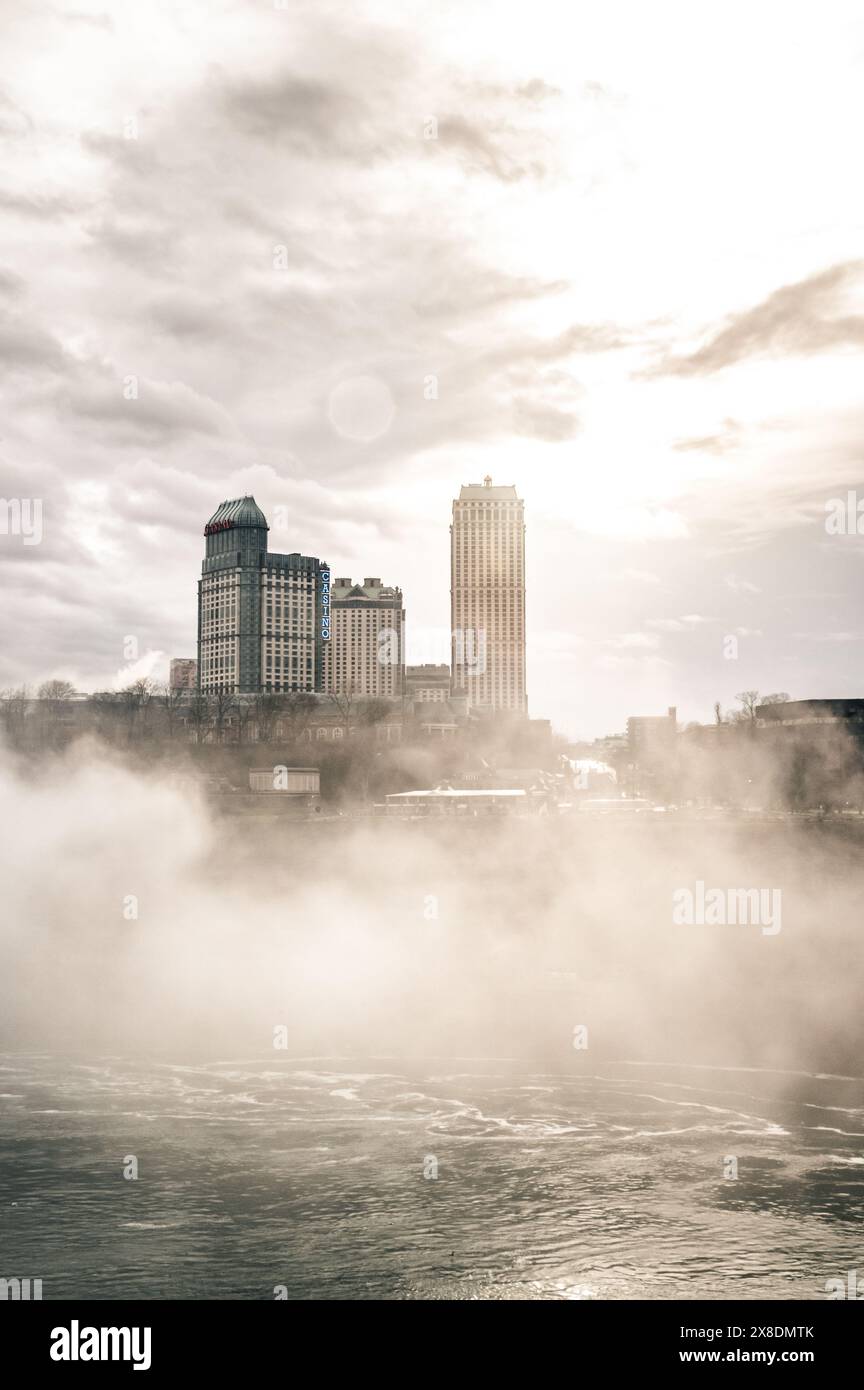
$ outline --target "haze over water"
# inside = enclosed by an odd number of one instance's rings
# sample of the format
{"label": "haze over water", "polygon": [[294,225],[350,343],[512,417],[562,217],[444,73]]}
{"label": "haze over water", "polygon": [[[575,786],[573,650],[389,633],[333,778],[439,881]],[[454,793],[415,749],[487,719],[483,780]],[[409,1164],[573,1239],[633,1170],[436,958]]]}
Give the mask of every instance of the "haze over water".
{"label": "haze over water", "polygon": [[[10,831],[3,848],[10,911],[2,935],[4,1046],[1,1077],[2,1248],[16,1275],[44,1279],[44,1297],[271,1298],[283,1286],[289,1298],[818,1298],[859,1259],[864,1167],[864,1082],[860,1080],[859,851],[853,834],[788,823],[558,820],[456,826],[327,820],[290,826],[215,824],[187,789],[83,756],[68,762],[63,782],[4,780]],[[783,930],[768,937],[756,926],[675,926],[671,894],[695,882],[783,889]],[[139,917],[126,921],[121,905],[134,892]],[[129,1155],[140,1165],[137,1181],[122,1176]],[[737,1179],[723,1177],[728,1157],[737,1159]]]}

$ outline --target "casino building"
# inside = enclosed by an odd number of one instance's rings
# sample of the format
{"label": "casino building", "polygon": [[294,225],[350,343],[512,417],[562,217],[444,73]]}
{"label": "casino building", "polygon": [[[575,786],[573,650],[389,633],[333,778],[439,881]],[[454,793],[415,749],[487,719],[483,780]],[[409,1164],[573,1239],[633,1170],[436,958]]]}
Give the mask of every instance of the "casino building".
{"label": "casino building", "polygon": [[205,527],[205,550],[198,599],[198,687],[203,694],[236,694],[314,692],[324,689],[324,650],[330,638],[330,569],[323,560],[295,553],[285,555],[268,552],[268,523],[252,496],[222,502]]}

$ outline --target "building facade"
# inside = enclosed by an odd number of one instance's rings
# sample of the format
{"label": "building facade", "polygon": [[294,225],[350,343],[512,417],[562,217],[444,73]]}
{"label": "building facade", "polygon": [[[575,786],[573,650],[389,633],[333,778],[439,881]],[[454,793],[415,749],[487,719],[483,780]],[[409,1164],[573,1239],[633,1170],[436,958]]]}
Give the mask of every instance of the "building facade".
{"label": "building facade", "polygon": [[467,696],[469,707],[481,712],[527,714],[525,643],[525,538],[524,505],[513,486],[494,486],[488,475],[482,485],[463,485],[454,503],[451,530],[451,579],[452,689],[455,696]]}
{"label": "building facade", "polygon": [[392,698],[402,696],[404,689],[404,655],[405,615],[402,592],[398,587],[387,586],[377,577],[365,578],[362,584],[354,584],[350,578],[339,577],[333,580],[330,591],[330,639],[324,650],[324,690],[331,694],[364,698]]}
{"label": "building facade", "polygon": [[330,572],[324,561],[297,553],[285,555],[268,552],[268,522],[252,496],[222,502],[205,527],[205,550],[198,600],[198,686],[203,694],[238,694],[311,692],[324,689],[324,652],[330,638],[329,609]]}
{"label": "building facade", "polygon": [[196,690],[198,681],[198,664],[196,659],[190,658],[172,658],[169,665],[169,687],[171,691]]}
{"label": "building facade", "polygon": [[674,754],[678,732],[676,707],[669,707],[665,716],[630,716],[627,721],[627,731],[628,753],[633,762],[640,765],[665,761]]}
{"label": "building facade", "polygon": [[450,697],[450,667],[445,664],[427,663],[406,667],[405,677],[406,693],[415,703],[447,703]]}

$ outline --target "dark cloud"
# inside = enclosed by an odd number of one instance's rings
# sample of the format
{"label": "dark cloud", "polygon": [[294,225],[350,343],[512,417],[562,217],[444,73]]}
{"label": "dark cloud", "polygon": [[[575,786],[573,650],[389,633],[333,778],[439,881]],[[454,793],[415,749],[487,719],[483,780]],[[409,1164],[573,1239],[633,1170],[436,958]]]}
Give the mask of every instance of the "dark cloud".
{"label": "dark cloud", "polygon": [[371,136],[371,114],[364,100],[345,85],[286,71],[271,78],[239,81],[223,73],[212,73],[209,80],[208,93],[222,119],[237,132],[253,139],[316,157],[355,154],[364,148],[368,155],[381,148],[380,134]]}
{"label": "dark cloud", "polygon": [[[81,384],[64,392],[65,413],[113,428],[118,439],[164,442],[193,434],[220,435],[233,433],[230,416],[217,402],[199,395],[182,381],[167,382],[136,378],[133,386],[138,395],[124,396],[124,382],[120,380]],[[126,387],[129,392],[133,389],[131,381]]]}
{"label": "dark cloud", "polygon": [[734,316],[698,350],[686,355],[668,355],[644,374],[686,376],[707,375],[753,357],[817,353],[843,347],[864,348],[864,315],[845,312],[847,292],[862,281],[864,260],[840,264],[775,291],[757,306]]}
{"label": "dark cloud", "polygon": [[547,165],[536,152],[540,139],[535,135],[527,139],[525,133],[511,124],[492,125],[463,115],[445,114],[439,118],[437,139],[425,142],[424,149],[433,154],[447,156],[455,152],[469,172],[489,175],[505,183],[517,182],[528,178],[544,179],[549,171]]}

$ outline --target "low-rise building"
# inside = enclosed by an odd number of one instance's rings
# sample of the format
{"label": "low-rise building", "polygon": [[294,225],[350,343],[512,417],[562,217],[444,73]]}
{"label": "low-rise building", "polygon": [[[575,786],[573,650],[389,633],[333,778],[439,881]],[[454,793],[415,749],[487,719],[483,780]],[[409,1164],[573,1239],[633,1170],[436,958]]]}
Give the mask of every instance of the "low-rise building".
{"label": "low-rise building", "polygon": [[450,667],[446,664],[427,663],[408,667],[405,674],[406,694],[415,704],[446,703],[450,697]]}
{"label": "low-rise building", "polygon": [[170,660],[169,671],[169,687],[171,691],[192,690],[197,689],[198,673],[198,663],[196,658],[174,658]]}

